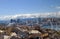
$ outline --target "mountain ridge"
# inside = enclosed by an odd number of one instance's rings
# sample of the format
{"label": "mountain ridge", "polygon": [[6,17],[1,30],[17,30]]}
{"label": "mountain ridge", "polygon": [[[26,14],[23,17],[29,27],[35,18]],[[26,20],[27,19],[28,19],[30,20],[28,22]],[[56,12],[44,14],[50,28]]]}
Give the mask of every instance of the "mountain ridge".
{"label": "mountain ridge", "polygon": [[12,15],[4,16],[0,16],[0,20],[5,20],[12,19],[21,18],[25,19],[23,18],[29,18],[40,17],[60,17],[60,13],[42,13],[36,14],[38,13],[34,14],[20,14]]}

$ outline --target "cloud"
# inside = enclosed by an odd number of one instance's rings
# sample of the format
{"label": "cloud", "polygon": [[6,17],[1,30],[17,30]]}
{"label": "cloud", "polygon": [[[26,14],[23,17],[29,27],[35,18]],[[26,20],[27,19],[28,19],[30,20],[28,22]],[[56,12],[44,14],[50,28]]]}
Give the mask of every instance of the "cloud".
{"label": "cloud", "polygon": [[57,6],[56,9],[60,9],[60,6]]}

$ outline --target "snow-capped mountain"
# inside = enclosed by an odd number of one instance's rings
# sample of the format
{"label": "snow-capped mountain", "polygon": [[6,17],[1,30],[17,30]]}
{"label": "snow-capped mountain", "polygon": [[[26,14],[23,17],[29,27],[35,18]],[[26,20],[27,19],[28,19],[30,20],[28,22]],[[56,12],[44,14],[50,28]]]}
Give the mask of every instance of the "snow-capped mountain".
{"label": "snow-capped mountain", "polygon": [[30,14],[22,14],[12,15],[4,16],[0,16],[0,20],[6,20],[11,19],[22,18],[29,18],[40,17],[60,17],[60,12],[56,13],[42,13]]}
{"label": "snow-capped mountain", "polygon": [[4,16],[0,16],[0,18],[1,20],[6,19],[11,19],[22,18],[29,18],[38,17],[40,15],[38,14],[16,14],[18,15],[14,15]]}

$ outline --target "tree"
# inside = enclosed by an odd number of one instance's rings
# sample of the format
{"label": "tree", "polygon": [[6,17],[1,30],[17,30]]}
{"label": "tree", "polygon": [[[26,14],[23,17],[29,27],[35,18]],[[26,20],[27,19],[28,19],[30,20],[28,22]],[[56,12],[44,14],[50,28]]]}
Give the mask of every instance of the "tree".
{"label": "tree", "polygon": [[42,20],[41,20],[40,16],[37,21],[38,21],[38,24],[40,24]]}
{"label": "tree", "polygon": [[17,19],[17,23],[21,22],[20,21],[20,19]]}
{"label": "tree", "polygon": [[16,24],[16,20],[12,19],[10,21],[11,23],[15,22]]}

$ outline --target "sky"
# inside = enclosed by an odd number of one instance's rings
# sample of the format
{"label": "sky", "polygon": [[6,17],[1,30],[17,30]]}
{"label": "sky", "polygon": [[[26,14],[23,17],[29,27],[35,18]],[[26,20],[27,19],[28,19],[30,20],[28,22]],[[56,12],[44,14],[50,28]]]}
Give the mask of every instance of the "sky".
{"label": "sky", "polygon": [[29,14],[34,13],[32,14],[37,13],[41,13],[54,12],[59,12],[60,10],[60,0],[0,0],[0,16],[8,15],[21,14]]}

